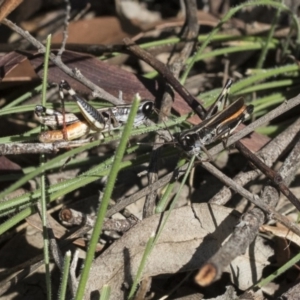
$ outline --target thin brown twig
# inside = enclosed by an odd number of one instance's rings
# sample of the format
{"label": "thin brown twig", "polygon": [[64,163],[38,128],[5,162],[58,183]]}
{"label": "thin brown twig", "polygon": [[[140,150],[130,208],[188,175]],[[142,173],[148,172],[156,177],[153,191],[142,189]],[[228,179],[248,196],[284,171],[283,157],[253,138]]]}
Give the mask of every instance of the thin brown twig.
{"label": "thin brown twig", "polygon": [[258,207],[262,209],[263,211],[269,215],[270,219],[274,219],[281,223],[300,236],[300,227],[296,224],[280,214],[275,210],[264,202],[259,196],[253,194],[245,189],[239,185],[232,179],[223,174],[223,173],[211,164],[207,162],[202,162],[203,167],[215,176],[222,182],[234,190],[242,196]]}
{"label": "thin brown twig", "polygon": [[166,80],[178,93],[189,105],[199,116],[202,119],[204,119],[206,112],[202,106],[189,92],[174,76],[166,66],[155,58],[149,53],[141,48],[128,38],[126,38],[122,41],[127,45],[128,50],[132,52],[136,56],[146,62],[162,75]]}
{"label": "thin brown twig", "polygon": [[[278,135],[267,144],[257,155],[270,167],[278,158],[282,153],[287,146],[291,143],[300,129],[300,118],[290,126],[284,131]],[[243,186],[252,180],[256,178],[261,174],[260,170],[256,169],[252,169],[249,171],[241,172],[233,178],[237,183]],[[209,203],[214,203],[220,205],[225,205],[232,195],[232,191],[225,185],[214,197],[209,200]]]}
{"label": "thin brown twig", "polygon": [[[133,203],[134,203],[154,190],[156,190],[164,186],[173,179],[177,177],[175,173],[174,172],[170,172],[152,184],[147,186],[134,194],[128,197],[123,197],[119,199],[118,200],[117,204],[116,204],[107,211],[106,216],[107,217],[109,217],[122,210],[126,207]],[[183,171],[187,168],[187,163],[185,166],[180,169]],[[177,173],[178,171],[179,170],[174,171]]]}
{"label": "thin brown twig", "polygon": [[[261,160],[251,152],[241,143],[235,146],[242,152],[245,157],[249,159],[264,175],[272,181],[287,198],[297,209],[298,210],[300,210],[300,203],[298,199],[290,190],[285,184],[280,174],[270,168]],[[253,159],[253,156],[255,156],[255,159]]]}

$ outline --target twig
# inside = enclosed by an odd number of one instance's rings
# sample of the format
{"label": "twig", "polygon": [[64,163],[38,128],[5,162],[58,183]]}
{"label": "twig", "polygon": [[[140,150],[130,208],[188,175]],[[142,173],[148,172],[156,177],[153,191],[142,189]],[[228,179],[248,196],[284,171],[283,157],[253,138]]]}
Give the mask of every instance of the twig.
{"label": "twig", "polygon": [[[52,53],[50,53],[50,60],[63,71],[68,75],[73,78],[90,88],[97,97],[104,99],[110,102],[115,105],[124,103],[119,99],[108,93],[96,85],[86,78],[77,70],[72,70],[67,66],[56,56]],[[10,28],[19,34],[24,38],[30,42],[37,48],[40,53],[45,53],[45,46],[34,38],[28,31],[25,31],[7,19],[5,19],[0,22],[2,23]]]}
{"label": "twig", "polygon": [[[300,204],[298,200],[281,181],[279,177],[266,165],[255,155],[251,152],[239,141],[236,143],[236,147],[257,167],[270,179],[276,184],[284,195],[287,196],[290,201],[300,210]],[[264,123],[268,122],[273,119],[279,115],[292,108],[300,103],[300,97],[299,95],[285,102],[273,110],[256,121],[252,123],[243,130],[242,130],[227,140],[229,145],[237,140],[236,139],[244,137],[246,133],[250,133],[250,131]],[[210,151],[219,151],[222,146],[218,145]]]}
{"label": "twig", "polygon": [[290,184],[294,178],[299,168],[300,164],[300,133],[298,132],[297,138],[297,142],[290,153],[285,160],[283,165],[279,169],[278,173],[280,173],[283,178],[286,185],[290,185]]}
{"label": "twig", "polygon": [[265,176],[271,180],[288,199],[297,209],[298,210],[300,210],[300,203],[296,196],[295,196],[285,184],[280,174],[276,172],[270,168],[265,164],[256,156],[252,153],[241,143],[238,143],[240,144],[235,146],[242,152],[244,156],[250,160]]}
{"label": "twig", "polygon": [[71,8],[70,1],[68,0],[64,0],[65,4],[66,4],[65,13],[64,27],[63,34],[63,40],[61,44],[61,46],[57,54],[57,58],[59,61],[59,59],[61,60],[62,53],[65,51],[65,48],[68,37],[68,30],[70,15]]}
{"label": "twig", "polygon": [[[178,170],[173,171],[175,172],[171,172],[152,184],[147,186],[143,189],[132,195],[128,197],[123,197],[119,199],[118,200],[117,204],[112,207],[107,211],[106,216],[107,218],[122,210],[126,207],[133,203],[134,203],[151,192],[151,191],[156,190],[162,187],[168,183],[176,178],[178,174]],[[187,164],[180,169],[181,171],[185,171],[187,166]]]}
{"label": "twig", "polygon": [[[207,285],[219,279],[224,270],[231,262],[234,259],[245,252],[256,236],[259,230],[259,227],[267,220],[263,210],[256,207],[242,216],[240,224],[236,226],[235,230],[227,242],[220,249],[199,271],[196,277],[196,281],[201,285]],[[287,185],[289,185],[298,168],[294,167],[291,172],[290,170],[291,163],[296,162],[296,165],[299,166],[300,156],[300,140],[298,134],[298,140],[292,151],[278,172],[285,180]],[[263,191],[262,196],[263,203],[268,205],[271,210],[276,206],[280,195],[276,188],[270,186],[266,186]]]}
{"label": "twig", "polygon": [[73,19],[73,21],[77,21],[81,19],[88,11],[91,7],[91,4],[90,3],[86,3],[86,5],[82,10],[77,13],[77,14]]}
{"label": "twig", "polygon": [[[68,226],[83,225],[89,227],[91,230],[95,224],[95,219],[89,215],[79,211],[69,208],[65,208],[60,211],[60,219],[64,225]],[[123,232],[127,231],[135,225],[136,225],[139,220],[135,216],[131,214],[128,218],[124,219],[105,219],[102,230],[105,231],[105,230]]]}
{"label": "twig", "polygon": [[159,61],[149,53],[141,48],[128,38],[126,38],[122,41],[127,45],[128,50],[151,66],[163,76],[166,80],[178,93],[189,105],[199,116],[203,120],[205,116],[205,110],[202,106],[189,92],[173,75],[167,67],[163,63]]}
{"label": "twig", "polygon": [[74,253],[72,262],[70,266],[70,276],[72,284],[72,290],[76,292],[78,287],[78,281],[76,277],[76,270],[78,265],[79,253],[78,249],[76,249],[76,251]]}
{"label": "twig", "polygon": [[268,214],[271,219],[274,219],[283,224],[291,230],[300,236],[300,227],[283,216],[277,212],[273,208],[269,206],[258,196],[251,193],[242,187],[237,184],[234,180],[226,176],[219,170],[211,164],[207,162],[202,162],[203,167],[215,176],[221,181],[228,186],[252,203],[263,210],[264,212]]}
{"label": "twig", "polygon": [[[256,203],[256,205],[263,209],[255,208],[244,215],[240,224],[236,228],[229,240],[223,246],[200,270],[196,277],[196,281],[201,285],[209,285],[220,277],[225,267],[229,265],[232,260],[238,256],[244,253],[257,234],[260,226],[265,222],[266,218],[263,211],[267,212],[264,208]],[[284,224],[290,229],[299,235],[299,232],[294,231],[295,227],[292,227],[282,222],[284,217],[275,215],[273,209],[277,203],[279,198],[279,194],[275,188],[271,186],[266,186],[262,195],[263,206],[268,206],[270,211],[268,213],[273,211],[272,216],[275,219]],[[284,174],[283,170],[287,170],[286,165],[290,165],[291,159],[299,161],[300,155],[300,141],[298,141],[289,159],[286,160],[279,173],[282,171],[282,176],[289,174],[288,181],[292,176],[287,172]],[[294,168],[294,172],[296,172],[297,168]]]}
{"label": "twig", "polygon": [[125,219],[109,219],[105,220],[103,227],[103,230],[115,231],[120,232],[125,232],[129,230],[139,222],[139,219],[132,214],[127,218]]}
{"label": "twig", "polygon": [[[150,185],[152,184],[158,180],[158,161],[160,150],[159,146],[162,146],[160,145],[154,145],[153,149],[152,150],[150,161],[148,175],[148,184]],[[143,208],[143,219],[149,217],[153,215],[156,202],[157,194],[157,190],[155,189],[153,190],[149,190],[150,192],[146,197],[145,202]],[[156,138],[155,141],[159,140],[159,136],[157,140]]]}
{"label": "twig", "polygon": [[279,297],[278,296],[277,300],[281,300],[296,299],[299,297],[300,291],[300,283],[298,282],[297,284],[290,288],[289,289],[289,290],[284,293]]}
{"label": "twig", "polygon": [[[270,167],[278,158],[282,153],[287,146],[291,143],[300,129],[300,118],[290,126],[271,141],[258,153],[258,157],[259,157],[264,161],[266,165]],[[241,172],[234,177],[235,182],[243,186],[252,180],[256,178],[261,174],[260,170],[256,169],[248,171],[245,172]],[[214,203],[220,205],[225,205],[232,195],[231,189],[225,186],[213,198],[209,200],[209,203]]]}
{"label": "twig", "polygon": [[[191,54],[195,45],[197,42],[197,38],[199,31],[199,27],[197,11],[197,2],[195,1],[186,0],[184,1],[185,5],[186,14],[185,23],[183,29],[182,40],[186,39],[185,40],[185,45],[181,52],[179,56],[176,60],[176,64],[178,64],[182,67],[179,70],[180,72],[187,59]],[[179,71],[178,73],[174,73],[178,78],[179,76]]]}
{"label": "twig", "polygon": [[93,218],[91,216],[80,211],[75,210],[70,208],[64,208],[60,210],[59,214],[59,218],[63,225],[68,226],[85,226],[89,227],[89,229],[93,228],[94,222]]}
{"label": "twig", "polygon": [[0,155],[10,155],[8,154],[17,155],[29,153],[33,154],[42,153],[54,153],[58,151],[60,149],[74,147],[82,146],[85,142],[86,143],[90,142],[90,140],[82,141],[84,140],[80,140],[76,141],[59,141],[55,143],[20,143],[4,144],[0,144]]}
{"label": "twig", "polygon": [[259,209],[254,209],[250,212],[249,212],[241,219],[240,223],[236,226],[234,231],[227,242],[220,248],[218,252],[211,257],[201,268],[195,278],[195,280],[198,284],[202,286],[206,286],[210,284],[220,278],[225,268],[230,264],[232,260],[241,255],[244,254],[250,242],[252,242],[256,236],[259,229],[259,226],[263,224],[265,217],[264,213]]}

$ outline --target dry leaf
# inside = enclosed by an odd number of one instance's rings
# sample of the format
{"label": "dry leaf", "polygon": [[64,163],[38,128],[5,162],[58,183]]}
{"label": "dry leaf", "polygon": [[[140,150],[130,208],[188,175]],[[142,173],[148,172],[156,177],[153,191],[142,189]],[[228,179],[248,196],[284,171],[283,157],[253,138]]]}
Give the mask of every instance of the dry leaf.
{"label": "dry leaf", "polygon": [[17,7],[24,1],[22,0],[4,0],[1,5],[0,8],[0,21],[1,21],[8,15]]}
{"label": "dry leaf", "polygon": [[[122,26],[122,22],[115,17],[103,17],[87,20],[81,20],[74,22],[70,22],[68,29],[68,36],[67,43],[94,44],[114,44],[121,43],[124,38],[139,33],[140,31],[139,27],[134,28],[132,27],[130,28]],[[62,32],[54,34],[52,39],[52,43],[62,43]]]}
{"label": "dry leaf", "polygon": [[[238,221],[238,213],[231,209],[216,205],[200,204],[195,204],[192,211],[192,207],[184,207],[173,210],[169,219],[151,255],[148,259],[144,271],[143,276],[154,276],[160,274],[183,272],[197,269],[215,253],[220,247],[223,241],[230,235]],[[134,277],[135,276],[147,242],[151,234],[156,231],[162,219],[162,215],[155,215],[144,220],[135,226],[111,247],[99,257],[95,261],[89,277],[89,283],[86,294],[86,299],[90,299],[91,291],[100,290],[104,284],[111,285],[111,299],[124,299],[124,291],[122,287],[124,283],[131,285]],[[245,254],[239,262],[243,262],[242,269],[233,262],[233,273],[238,269],[238,272],[247,273],[247,279],[248,285],[252,278],[259,279],[261,276],[261,270],[262,262],[258,260],[259,271],[256,270],[256,258],[259,252],[264,251],[260,244],[258,250],[257,247]],[[255,272],[256,278],[248,272]],[[268,264],[265,256],[263,264]],[[241,281],[242,286],[245,286],[245,282]],[[246,269],[247,262],[249,267]]]}

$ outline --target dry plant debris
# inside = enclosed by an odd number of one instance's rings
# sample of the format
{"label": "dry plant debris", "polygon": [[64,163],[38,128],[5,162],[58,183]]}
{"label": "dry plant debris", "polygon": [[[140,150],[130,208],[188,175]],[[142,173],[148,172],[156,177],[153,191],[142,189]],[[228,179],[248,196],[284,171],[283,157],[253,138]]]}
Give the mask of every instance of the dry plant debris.
{"label": "dry plant debris", "polygon": [[[207,299],[221,297],[228,299],[298,299],[299,281],[298,260],[300,228],[297,222],[297,214],[300,208],[299,193],[299,91],[299,69],[300,31],[297,2],[255,1],[150,1],[116,1],[106,4],[95,1],[78,3],[70,0],[46,1],[13,0],[0,2],[1,37],[0,76],[1,87],[0,188],[1,239],[0,256],[1,275],[0,294],[7,299],[25,296],[29,299],[55,298],[63,293],[61,276],[66,252],[71,251],[71,263],[66,281],[66,299],[93,299],[104,295],[104,288],[109,286],[111,299]],[[48,144],[37,141],[41,126],[34,114],[35,106],[41,104],[41,84],[44,74],[45,40],[50,33],[52,38],[49,60],[46,109],[54,111],[51,119],[63,134],[71,124],[66,121],[67,114],[86,122],[73,100],[60,103],[57,86],[63,80],[67,81],[78,96],[88,100],[86,111],[99,110],[109,130],[74,141],[60,140]],[[106,190],[111,184],[109,175],[130,109],[125,109],[118,115],[111,115],[112,106],[124,107],[132,103],[138,92],[140,97],[155,102],[155,110],[134,128],[122,160],[107,212],[99,209],[106,200]],[[241,115],[241,110],[214,112],[209,122],[205,121],[207,110],[214,102],[228,78],[234,81],[229,94],[230,102],[243,97],[245,105],[255,106],[251,118],[232,132]],[[189,127],[197,137],[196,142],[214,140],[205,144],[205,154],[199,153],[191,171],[190,158],[178,140],[178,134],[186,132]],[[96,240],[95,253],[90,253],[92,232],[101,217],[103,221],[101,236]],[[82,268],[90,258],[92,262],[86,286]],[[50,248],[51,265],[43,264],[47,259],[42,250]],[[216,127],[193,127],[203,121]],[[43,194],[47,204],[47,215],[43,211]],[[62,113],[63,124],[58,124],[58,113]],[[226,157],[217,155],[225,148]],[[45,187],[39,180],[45,175]],[[218,139],[210,137],[219,132]],[[201,159],[207,156],[215,161]],[[284,275],[275,278],[276,272]]]}

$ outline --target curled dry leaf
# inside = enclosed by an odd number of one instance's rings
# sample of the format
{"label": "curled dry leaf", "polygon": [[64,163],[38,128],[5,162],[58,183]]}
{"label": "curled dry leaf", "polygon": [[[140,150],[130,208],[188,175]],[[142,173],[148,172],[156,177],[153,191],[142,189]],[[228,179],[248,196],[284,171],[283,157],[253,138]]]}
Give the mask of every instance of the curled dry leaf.
{"label": "curled dry leaf", "polygon": [[[218,250],[222,243],[231,233],[235,225],[238,221],[239,216],[237,212],[231,209],[216,205],[200,204],[194,204],[194,210],[189,207],[183,207],[172,211],[169,219],[152,253],[148,259],[144,271],[143,276],[153,276],[161,274],[183,272],[197,269]],[[111,285],[111,299],[124,299],[124,289],[122,288],[124,283],[131,285],[133,279],[136,274],[147,242],[152,233],[157,231],[157,229],[162,220],[162,215],[153,215],[152,217],[145,219],[134,227],[104,253],[95,260],[94,264],[89,277],[89,284],[87,290],[85,299],[89,299],[93,291],[100,290],[104,284]],[[253,285],[252,278],[259,279],[261,276],[262,267],[268,264],[267,259],[271,251],[265,251],[265,247],[261,242],[258,247],[254,247],[228,269],[235,273],[231,275],[236,279],[240,273],[245,274],[242,282],[236,282],[243,287]],[[259,257],[258,264],[258,271],[256,268],[256,258]],[[256,276],[252,276],[250,272],[254,272]],[[263,251],[264,257],[259,256]]]}

